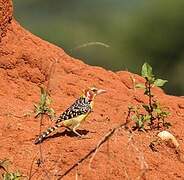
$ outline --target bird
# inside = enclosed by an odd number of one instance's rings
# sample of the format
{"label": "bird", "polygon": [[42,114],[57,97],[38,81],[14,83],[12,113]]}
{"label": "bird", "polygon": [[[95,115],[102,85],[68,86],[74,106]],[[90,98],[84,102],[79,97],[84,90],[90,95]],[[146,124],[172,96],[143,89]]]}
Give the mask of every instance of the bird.
{"label": "bird", "polygon": [[80,97],[65,111],[56,119],[55,124],[55,125],[50,127],[45,131],[43,132],[36,138],[34,143],[37,144],[41,143],[48,135],[56,130],[61,127],[64,127],[72,131],[79,137],[81,137],[83,136],[76,131],[76,130],[80,125],[81,123],[85,121],[85,120],[92,111],[94,106],[94,100],[96,96],[106,92],[107,91],[103,89],[99,89],[95,87],[91,87],[86,89],[85,89]]}

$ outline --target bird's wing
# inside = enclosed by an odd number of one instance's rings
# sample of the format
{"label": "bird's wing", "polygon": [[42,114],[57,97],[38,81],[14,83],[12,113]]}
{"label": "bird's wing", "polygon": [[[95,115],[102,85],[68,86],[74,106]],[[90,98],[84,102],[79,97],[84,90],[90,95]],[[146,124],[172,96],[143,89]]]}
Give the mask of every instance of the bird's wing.
{"label": "bird's wing", "polygon": [[91,109],[90,101],[88,101],[84,98],[82,97],[78,99],[68,108],[68,109],[59,116],[56,122],[56,123],[60,123],[59,122],[74,118],[80,115],[88,113],[92,110]]}

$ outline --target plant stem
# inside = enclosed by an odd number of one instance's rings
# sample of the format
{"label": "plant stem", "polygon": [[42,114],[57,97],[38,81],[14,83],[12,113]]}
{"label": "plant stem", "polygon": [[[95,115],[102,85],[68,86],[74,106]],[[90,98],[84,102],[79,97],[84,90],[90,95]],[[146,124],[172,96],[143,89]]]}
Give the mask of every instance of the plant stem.
{"label": "plant stem", "polygon": [[148,101],[149,105],[149,112],[148,112],[151,117],[150,119],[151,121],[151,125],[153,125],[153,122],[154,118],[152,113],[153,113],[152,98],[151,88],[151,84],[149,80],[146,78],[146,88],[148,92],[147,95],[148,95],[148,99],[149,103]]}
{"label": "plant stem", "polygon": [[148,84],[148,90],[149,102],[150,112],[151,114],[149,115],[152,115],[153,108],[152,105],[152,100],[151,89],[151,85],[149,81]]}
{"label": "plant stem", "polygon": [[[41,142],[39,145],[39,149],[40,159],[39,157],[40,163],[38,163],[38,166],[40,166],[43,161],[42,149],[41,148]],[[39,135],[41,135],[41,130],[43,118],[44,115],[41,113],[40,116],[40,122]]]}

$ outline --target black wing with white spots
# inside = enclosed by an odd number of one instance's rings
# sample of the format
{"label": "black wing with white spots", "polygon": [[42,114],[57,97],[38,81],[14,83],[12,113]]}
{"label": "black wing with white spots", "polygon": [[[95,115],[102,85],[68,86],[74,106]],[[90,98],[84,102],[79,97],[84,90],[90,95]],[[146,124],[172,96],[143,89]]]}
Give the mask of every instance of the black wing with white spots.
{"label": "black wing with white spots", "polygon": [[60,123],[59,122],[73,118],[83,114],[85,114],[91,111],[92,110],[90,104],[90,100],[89,102],[86,98],[82,97],[78,99],[67,109],[67,110],[60,115],[56,122],[56,123]]}

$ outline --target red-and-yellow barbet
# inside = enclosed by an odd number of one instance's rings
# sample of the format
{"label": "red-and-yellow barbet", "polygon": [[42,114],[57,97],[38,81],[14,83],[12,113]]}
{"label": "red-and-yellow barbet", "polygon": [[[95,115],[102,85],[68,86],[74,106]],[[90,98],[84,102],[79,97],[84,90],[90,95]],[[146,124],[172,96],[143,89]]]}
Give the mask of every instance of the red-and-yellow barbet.
{"label": "red-and-yellow barbet", "polygon": [[97,89],[96,87],[92,87],[83,91],[83,93],[80,97],[80,98],[75,101],[71,106],[58,117],[56,121],[54,126],[50,127],[37,138],[36,137],[35,144],[41,143],[50,133],[61,127],[65,127],[65,128],[69,129],[74,132],[77,136],[81,137],[83,136],[76,131],[76,130],[80,125],[92,111],[95,97],[100,94],[105,93],[106,91],[102,89]]}

